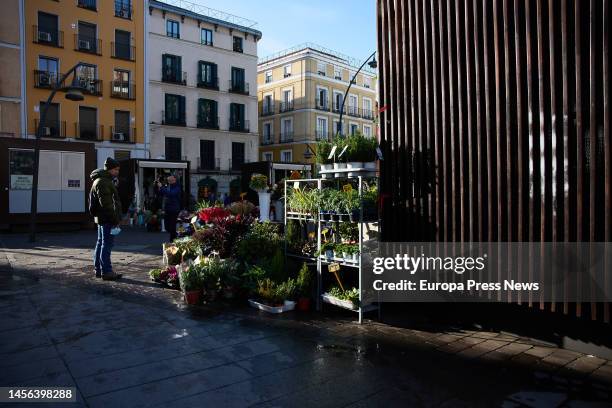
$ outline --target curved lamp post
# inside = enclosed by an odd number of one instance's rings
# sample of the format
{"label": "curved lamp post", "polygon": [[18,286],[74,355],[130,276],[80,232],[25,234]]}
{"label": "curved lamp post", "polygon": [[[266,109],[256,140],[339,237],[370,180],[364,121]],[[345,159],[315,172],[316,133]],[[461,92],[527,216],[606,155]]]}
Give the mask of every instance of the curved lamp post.
{"label": "curved lamp post", "polygon": [[[66,89],[66,99],[74,101],[81,101],[85,98],[82,93],[82,87],[80,86],[76,76],[76,70],[82,63],[77,63],[59,79],[53,88],[45,104],[41,106],[40,113],[40,119],[39,124],[36,130],[34,149],[34,164],[31,203],[30,230],[30,242],[34,242],[36,238],[37,199],[39,165],[40,147],[40,139],[42,135],[42,129],[45,125],[48,108],[58,90]],[[75,73],[71,85],[65,88],[61,86],[71,73]]]}
{"label": "curved lamp post", "polygon": [[378,66],[375,57],[376,51],[374,51],[362,64],[352,77],[348,87],[345,92],[340,110],[339,122],[339,126],[336,130],[336,137],[341,134],[343,129],[343,125],[342,118],[346,99],[349,91],[356,77],[361,70],[365,66],[366,62],[370,67],[374,69]]}

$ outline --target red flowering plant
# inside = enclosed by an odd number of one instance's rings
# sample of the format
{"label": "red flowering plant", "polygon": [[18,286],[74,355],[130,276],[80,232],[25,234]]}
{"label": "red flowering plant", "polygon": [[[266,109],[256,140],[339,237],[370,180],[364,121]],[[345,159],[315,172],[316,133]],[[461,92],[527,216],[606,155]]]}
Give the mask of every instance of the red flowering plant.
{"label": "red flowering plant", "polygon": [[230,215],[229,211],[221,207],[209,207],[201,209],[198,213],[198,218],[205,223],[209,224],[211,223],[215,224],[222,220]]}

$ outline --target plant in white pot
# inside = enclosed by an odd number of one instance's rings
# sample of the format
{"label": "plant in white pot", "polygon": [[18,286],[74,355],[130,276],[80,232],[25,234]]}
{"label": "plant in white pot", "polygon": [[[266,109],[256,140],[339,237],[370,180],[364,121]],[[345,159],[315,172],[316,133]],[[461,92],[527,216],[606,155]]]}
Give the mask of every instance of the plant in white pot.
{"label": "plant in white pot", "polygon": [[333,165],[332,161],[329,157],[332,147],[330,142],[326,140],[321,140],[317,142],[316,151],[316,161],[319,166],[319,172],[322,178],[332,178],[331,170],[333,169]]}
{"label": "plant in white pot", "polygon": [[348,159],[347,168],[356,170],[355,172],[349,172],[348,176],[353,177],[358,175],[358,170],[369,169],[369,173],[376,170],[375,158],[376,156],[376,146],[377,148],[376,140],[372,137],[366,137],[358,131],[347,139],[347,143],[348,147],[347,151],[348,155]]}
{"label": "plant in white pot", "polygon": [[270,206],[271,194],[269,191],[268,178],[264,174],[254,173],[251,177],[249,187],[258,193],[259,199],[259,206],[260,214],[259,218],[261,222],[269,221]]}

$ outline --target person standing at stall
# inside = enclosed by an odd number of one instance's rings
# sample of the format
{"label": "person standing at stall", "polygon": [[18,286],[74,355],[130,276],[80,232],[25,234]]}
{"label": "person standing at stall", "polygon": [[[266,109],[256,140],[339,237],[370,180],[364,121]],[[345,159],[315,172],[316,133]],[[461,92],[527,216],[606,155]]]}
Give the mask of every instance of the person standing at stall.
{"label": "person standing at stall", "polygon": [[164,217],[165,227],[170,235],[170,242],[177,238],[176,228],[177,218],[182,206],[182,190],[174,175],[167,176],[167,184],[165,185],[158,181],[159,193],[161,196],[165,198],[164,211]]}

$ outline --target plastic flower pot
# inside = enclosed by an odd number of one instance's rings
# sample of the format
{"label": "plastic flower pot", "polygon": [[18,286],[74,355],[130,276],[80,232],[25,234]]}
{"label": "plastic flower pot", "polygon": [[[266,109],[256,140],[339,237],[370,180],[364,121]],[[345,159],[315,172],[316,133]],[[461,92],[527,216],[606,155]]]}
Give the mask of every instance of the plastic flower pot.
{"label": "plastic flower pot", "polygon": [[348,173],[348,177],[354,177],[358,175],[358,171],[362,169],[364,164],[363,162],[348,162],[346,168],[349,170],[356,170],[354,171],[349,171]]}
{"label": "plastic flower pot", "polygon": [[364,168],[367,171],[365,176],[372,177],[376,176],[376,162],[374,161],[370,162],[363,162]]}
{"label": "plastic flower pot", "polygon": [[332,250],[325,250],[325,257],[329,259],[333,258],[334,256],[334,251]]}
{"label": "plastic flower pot", "polygon": [[310,310],[310,305],[311,301],[310,298],[306,297],[300,297],[297,302],[297,309],[298,311],[307,312]]}
{"label": "plastic flower pot", "polygon": [[325,179],[332,178],[332,173],[329,171],[333,170],[333,164],[320,164],[320,169],[319,171],[322,178]]}
{"label": "plastic flower pot", "polygon": [[269,221],[270,203],[270,201],[271,193],[267,192],[259,191],[258,193],[259,199],[259,203],[260,213],[259,218],[261,222],[268,221]]}
{"label": "plastic flower pot", "polygon": [[201,290],[193,290],[191,291],[185,291],[184,294],[186,304],[191,305],[195,305],[199,303],[201,295]]}

